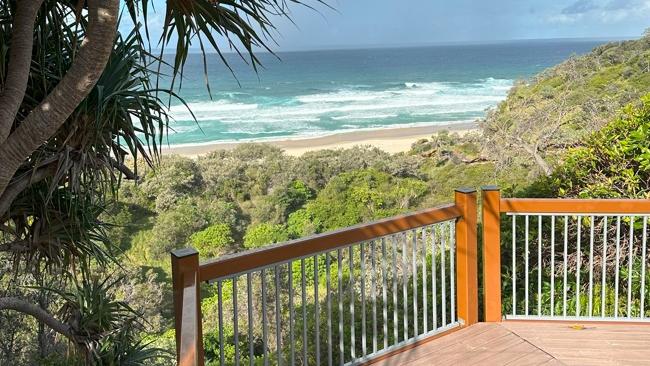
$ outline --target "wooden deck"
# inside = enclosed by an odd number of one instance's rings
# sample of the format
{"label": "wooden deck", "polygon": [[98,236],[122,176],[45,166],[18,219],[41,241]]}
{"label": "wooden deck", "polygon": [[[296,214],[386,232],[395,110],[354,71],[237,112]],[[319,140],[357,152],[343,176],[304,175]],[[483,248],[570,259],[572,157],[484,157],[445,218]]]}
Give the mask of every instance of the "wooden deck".
{"label": "wooden deck", "polygon": [[402,365],[412,366],[437,365],[650,365],[650,325],[583,323],[584,329],[575,329],[571,323],[557,322],[524,322],[507,321],[500,323],[480,323],[457,331],[383,360],[373,365],[391,366]]}

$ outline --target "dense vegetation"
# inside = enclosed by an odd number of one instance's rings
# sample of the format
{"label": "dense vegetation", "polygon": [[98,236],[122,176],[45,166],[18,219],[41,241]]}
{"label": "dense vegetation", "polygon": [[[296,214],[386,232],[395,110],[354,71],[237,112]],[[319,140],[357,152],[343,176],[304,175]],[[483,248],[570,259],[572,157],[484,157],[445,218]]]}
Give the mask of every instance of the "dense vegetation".
{"label": "dense vegetation", "polygon": [[[446,202],[458,185],[469,184],[475,186],[495,182],[492,163],[480,162],[465,166],[464,160],[472,160],[474,152],[456,144],[459,136],[442,133],[428,143],[440,149],[440,155],[423,156],[417,153],[392,155],[370,147],[360,147],[344,150],[327,150],[308,153],[298,158],[287,155],[277,148],[260,144],[243,144],[230,151],[218,151],[195,160],[176,156],[165,157],[158,169],[148,171],[139,183],[125,183],[119,193],[119,201],[102,219],[115,226],[111,231],[122,246],[133,267],[140,268],[140,278],[148,279],[149,290],[169,292],[169,250],[193,245],[204,259],[323,232]],[[170,297],[143,297],[134,299],[131,303],[149,318],[157,320],[151,330],[163,336],[156,340],[161,347],[172,347],[173,334],[170,330]],[[206,344],[208,360],[218,356],[218,340],[216,332],[217,294],[215,286],[205,286],[203,306],[205,311]],[[347,284],[350,273],[347,252],[344,256],[343,283]],[[232,290],[232,282],[225,282],[224,294],[228,300]],[[313,277],[308,276],[307,293],[314,294]],[[313,273],[313,259],[306,260],[307,273]],[[225,336],[232,343],[233,329],[228,325]],[[346,295],[343,301],[348,310],[350,301],[358,299]],[[234,357],[234,348],[227,346],[227,359]],[[325,283],[319,283],[319,293],[326,294]],[[240,337],[242,347],[248,347],[243,333]],[[255,288],[255,298],[262,296],[259,288]],[[331,272],[336,273],[338,266],[333,262]],[[232,314],[228,308],[225,317],[231,320]],[[338,310],[334,309],[334,322],[338,319]],[[286,281],[287,272],[283,272],[281,281]],[[310,333],[315,324],[309,324]],[[298,266],[293,273],[300,273]]]}
{"label": "dense vegetation", "polygon": [[[311,152],[299,158],[286,155],[279,148],[258,144],[243,144],[231,151],[220,151],[195,160],[176,156],[164,159],[159,169],[149,171],[140,184],[126,183],[120,193],[120,202],[106,219],[117,225],[129,224],[121,229],[122,241],[134,258],[167,262],[169,250],[195,243],[203,256],[214,256],[352,225],[357,223],[390,216],[418,207],[431,205],[441,201],[433,192],[441,190],[432,188],[435,184],[428,171],[441,168],[428,166],[430,161],[418,155],[391,155],[375,148],[359,147],[347,150]],[[129,238],[129,230],[138,232]]]}
{"label": "dense vegetation", "polygon": [[564,62],[541,73],[530,80],[520,81],[510,91],[507,99],[490,112],[482,123],[484,140],[481,153],[486,157],[497,162],[500,168],[511,169],[523,168],[530,170],[532,178],[538,174],[550,174],[565,150],[579,143],[583,138],[600,129],[615,116],[625,104],[636,101],[647,92],[650,84],[650,32],[646,32],[645,36],[638,40],[609,43],[598,47],[588,54],[571,58]]}
{"label": "dense vegetation", "polygon": [[542,179],[532,187],[547,186],[548,195],[554,195],[587,198],[650,198],[650,94],[640,99],[640,105],[628,105],[621,111],[620,115],[599,131],[593,134],[580,146],[569,150],[563,162],[548,179]]}

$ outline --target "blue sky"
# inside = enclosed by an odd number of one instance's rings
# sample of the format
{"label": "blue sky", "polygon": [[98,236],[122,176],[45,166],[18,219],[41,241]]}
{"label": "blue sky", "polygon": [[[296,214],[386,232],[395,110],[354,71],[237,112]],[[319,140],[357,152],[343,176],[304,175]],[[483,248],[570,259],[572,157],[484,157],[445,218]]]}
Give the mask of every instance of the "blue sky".
{"label": "blue sky", "polygon": [[[280,34],[277,38],[279,45],[275,50],[282,51],[311,49],[430,44],[450,42],[481,42],[497,40],[555,38],[614,38],[625,37],[638,38],[650,24],[650,0],[398,0],[328,0],[336,12],[320,6],[320,14],[309,9],[293,6],[293,17],[297,27],[286,20],[278,19],[276,23]],[[154,0],[158,10],[149,24],[153,30],[161,24],[164,13],[164,0]]]}

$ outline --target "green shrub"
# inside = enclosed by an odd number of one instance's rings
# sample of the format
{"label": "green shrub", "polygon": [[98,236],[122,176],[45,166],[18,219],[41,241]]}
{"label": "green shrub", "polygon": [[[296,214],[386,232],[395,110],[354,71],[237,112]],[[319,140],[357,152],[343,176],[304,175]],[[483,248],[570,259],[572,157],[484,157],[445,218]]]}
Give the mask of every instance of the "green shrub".
{"label": "green shrub", "polygon": [[212,202],[204,199],[185,199],[180,201],[172,208],[160,213],[156,218],[149,241],[146,245],[153,258],[162,258],[166,256],[169,251],[186,246],[190,243],[190,237],[194,234],[203,230],[216,223],[222,223],[230,228],[238,228],[240,218],[236,209],[230,204],[217,201]]}
{"label": "green shrub", "polygon": [[198,250],[202,257],[216,257],[223,254],[226,250],[228,246],[232,245],[234,241],[232,237],[232,230],[228,224],[217,224],[210,226],[203,230],[195,233],[190,236],[190,241],[193,247]]}
{"label": "green shrub", "polygon": [[173,156],[162,160],[160,167],[148,174],[141,188],[146,195],[155,200],[157,212],[162,212],[170,208],[182,198],[187,197],[195,193],[200,189],[202,182],[201,172],[198,165],[191,159]]}
{"label": "green shrub", "polygon": [[619,117],[610,122],[606,127],[592,135],[582,146],[569,151],[564,162],[550,179],[545,179],[537,183],[536,187],[549,185],[550,189],[549,193],[553,195],[589,198],[612,198],[623,197],[650,198],[650,94],[641,99],[641,104],[636,106],[631,104],[625,107]]}
{"label": "green shrub", "polygon": [[248,249],[258,248],[266,245],[285,241],[289,239],[289,235],[284,225],[276,225],[264,223],[249,228],[244,237],[244,247]]}
{"label": "green shrub", "polygon": [[417,204],[427,191],[427,184],[421,180],[410,178],[397,178],[386,173],[373,169],[367,169],[344,173],[332,179],[318,195],[316,199],[306,204],[306,209],[313,219],[312,222],[317,223],[316,231],[321,232],[353,225],[362,222],[398,214]]}
{"label": "green shrub", "polygon": [[127,205],[117,202],[100,215],[100,219],[108,225],[106,233],[110,242],[122,249],[126,249],[128,246],[130,237],[133,230],[132,224],[134,219],[131,211]]}
{"label": "green shrub", "polygon": [[287,228],[289,235],[293,238],[298,238],[308,236],[317,232],[317,228],[319,227],[319,224],[314,222],[311,214],[305,209],[301,209],[296,211],[289,215],[287,222]]}
{"label": "green shrub", "polygon": [[303,206],[309,199],[313,198],[314,194],[314,190],[307,186],[303,181],[299,180],[295,180],[284,190],[279,194],[278,201],[286,208],[286,212],[290,213],[295,211]]}

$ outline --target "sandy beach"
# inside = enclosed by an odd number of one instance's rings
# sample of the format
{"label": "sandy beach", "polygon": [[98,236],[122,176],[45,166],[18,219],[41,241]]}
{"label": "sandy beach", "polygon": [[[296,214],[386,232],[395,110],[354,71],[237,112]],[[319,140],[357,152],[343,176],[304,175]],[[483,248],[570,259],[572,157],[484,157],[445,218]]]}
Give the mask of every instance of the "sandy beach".
{"label": "sandy beach", "polygon": [[[262,142],[284,149],[288,155],[299,156],[306,152],[327,149],[348,148],[358,145],[371,145],[390,153],[395,153],[408,151],[413,143],[420,139],[427,138],[443,130],[457,133],[461,135],[479,129],[475,122],[400,128],[392,128],[344,133],[315,137],[277,140],[268,140]],[[242,142],[226,142],[184,146],[164,146],[162,150],[163,154],[175,154],[190,157],[196,157],[220,149],[232,149]]]}

